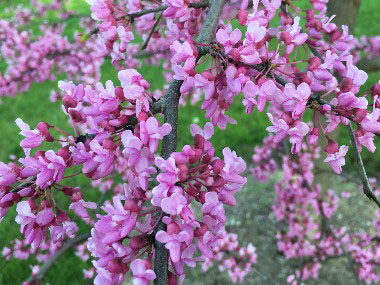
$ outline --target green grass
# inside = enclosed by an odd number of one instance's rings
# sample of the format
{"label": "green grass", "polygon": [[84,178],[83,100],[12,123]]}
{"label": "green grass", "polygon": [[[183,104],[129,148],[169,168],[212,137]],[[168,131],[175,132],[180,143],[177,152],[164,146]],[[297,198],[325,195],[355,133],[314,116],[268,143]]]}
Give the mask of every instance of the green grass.
{"label": "green grass", "polygon": [[[28,92],[13,98],[9,97],[0,98],[1,102],[0,107],[0,161],[9,161],[9,155],[13,154],[19,157],[23,155],[23,151],[19,146],[20,137],[19,131],[15,123],[15,118],[20,117],[33,127],[40,121],[46,121],[65,130],[70,131],[69,125],[59,103],[51,103],[48,98],[52,89],[57,89],[57,82],[47,82],[40,84],[34,84]],[[227,113],[237,121],[238,125],[229,125],[225,131],[216,129],[212,141],[215,146],[217,154],[221,154],[221,150],[227,146],[235,150],[249,162],[253,146],[260,144],[266,135],[265,127],[269,124],[265,114],[255,112],[247,116],[241,103],[242,96],[237,96],[233,105]],[[63,258],[47,273],[44,284],[66,284],[68,279],[73,284],[83,284],[81,261],[71,252]],[[191,144],[191,137],[188,126],[192,123],[197,123],[202,126],[206,122],[204,111],[200,111],[200,103],[193,106],[189,105],[179,111],[178,149],[187,144]],[[37,262],[32,258],[27,261],[12,260],[7,262],[0,256],[0,284],[19,284],[29,276],[30,272],[29,265]],[[380,11],[377,7],[377,0],[362,1],[362,6],[358,18],[356,31],[357,35],[376,35],[378,31],[378,23],[380,19]],[[13,208],[0,225],[0,247],[6,246],[15,238],[21,238],[18,225],[14,221],[15,211]],[[162,88],[164,82],[161,67],[144,66],[138,71],[151,83],[152,89]],[[72,179],[72,185],[81,185],[86,199],[97,201],[98,190],[92,188],[87,179],[81,178]],[[106,62],[102,69],[101,81],[111,80],[118,84],[117,73],[110,63]],[[88,6],[84,0],[70,0],[68,7],[82,14],[89,14]],[[30,3],[25,0],[12,0],[0,6],[0,18],[7,18],[3,10],[7,7],[11,8],[21,3]],[[71,19],[65,30],[65,35],[70,36],[77,28],[78,19]],[[372,159],[368,152],[364,150],[364,158],[370,166],[370,170],[378,169],[379,163]],[[270,207],[271,197],[263,197],[268,200],[257,202],[256,196],[250,203]],[[364,88],[368,87],[379,79],[379,74],[371,74],[368,82]],[[348,135],[342,134],[343,139],[348,143]],[[249,219],[250,217],[242,215],[241,219]],[[81,224],[81,231],[85,231],[85,226]],[[5,67],[0,62],[0,70]],[[306,1],[295,1],[300,2],[303,6]],[[258,229],[257,234],[263,234]],[[249,233],[241,231],[245,234]]]}

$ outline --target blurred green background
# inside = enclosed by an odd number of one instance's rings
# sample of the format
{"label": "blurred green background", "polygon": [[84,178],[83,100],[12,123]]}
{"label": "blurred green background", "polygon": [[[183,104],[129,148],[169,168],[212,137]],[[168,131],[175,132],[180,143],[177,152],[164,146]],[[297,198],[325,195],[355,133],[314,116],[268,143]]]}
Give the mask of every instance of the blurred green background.
{"label": "blurred green background", "polygon": [[[251,179],[248,185],[238,195],[239,206],[229,210],[230,220],[229,229],[239,234],[242,246],[251,241],[258,249],[258,260],[259,264],[245,283],[250,284],[283,284],[287,275],[292,273],[292,266],[278,255],[275,240],[276,229],[271,209],[274,193],[271,182],[266,185],[261,185]],[[14,121],[18,116],[33,127],[40,121],[45,121],[68,131],[70,130],[66,117],[61,110],[60,102],[53,103],[49,101],[50,91],[57,88],[57,82],[47,82],[40,84],[34,84],[29,91],[13,98],[9,97],[0,98],[0,161],[8,162],[11,154],[20,157],[23,153],[19,145],[20,138],[19,131]],[[253,146],[260,145],[266,134],[265,128],[270,124],[264,113],[253,112],[249,117],[245,113],[239,96],[227,114],[238,121],[237,125],[229,125],[225,131],[217,130],[212,140],[219,154],[226,145],[233,149],[250,164]],[[82,268],[90,268],[89,263],[84,265],[71,251],[58,261],[47,273],[43,284],[85,284],[89,282],[83,280]],[[356,36],[366,35],[371,36],[379,34],[380,11],[378,7],[379,0],[366,0],[362,2],[356,26]],[[0,284],[21,284],[31,273],[29,265],[36,264],[35,258],[26,261],[12,260],[7,262],[0,255]],[[192,141],[188,126],[193,122],[202,126],[206,121],[198,103],[195,107],[189,105],[179,111],[179,124],[178,149]],[[186,284],[226,284],[230,283],[226,273],[220,274],[213,270],[205,274],[198,269],[190,272]],[[0,249],[16,238],[20,238],[19,225],[14,222],[15,210],[13,208],[0,225]],[[322,284],[341,284],[352,278],[345,268],[345,262],[337,260],[327,272],[322,271]],[[164,83],[161,67],[143,66],[139,71],[151,84],[152,90],[162,88]],[[87,179],[73,177],[71,185],[81,185],[86,200],[97,201],[98,191],[92,189]],[[111,80],[117,84],[117,71],[107,61],[102,67],[101,81]],[[349,199],[351,204],[343,206],[342,214],[349,209],[367,207],[368,201],[360,194]],[[68,8],[77,11],[81,14],[90,14],[88,3],[83,0],[71,0]],[[28,6],[29,1],[8,1],[0,0],[0,19],[9,17],[4,11],[21,3]],[[379,159],[375,159],[365,149],[362,156],[369,167],[369,173],[378,173]],[[68,19],[64,33],[70,38],[74,32],[78,31],[78,19]],[[365,90],[379,79],[379,74],[370,74],[370,78],[363,88]],[[340,133],[339,140],[348,144],[348,135],[344,131]],[[306,8],[308,1],[294,1],[295,5]],[[371,212],[362,211],[362,215],[358,222],[364,217],[371,218]],[[337,192],[349,186],[337,183]],[[86,230],[86,225],[80,223],[82,232]],[[5,62],[0,62],[0,68],[5,69]],[[48,18],[53,22],[55,18],[52,13]],[[58,79],[64,79],[63,75],[58,75]],[[38,25],[34,31],[38,34]],[[354,219],[349,223],[355,223]]]}

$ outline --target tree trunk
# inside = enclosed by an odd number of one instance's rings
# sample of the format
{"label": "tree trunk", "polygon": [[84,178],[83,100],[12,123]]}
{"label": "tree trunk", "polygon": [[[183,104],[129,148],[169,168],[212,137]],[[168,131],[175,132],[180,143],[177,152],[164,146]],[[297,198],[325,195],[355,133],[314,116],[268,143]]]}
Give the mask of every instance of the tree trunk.
{"label": "tree trunk", "polygon": [[327,3],[328,8],[327,12],[329,16],[336,15],[336,16],[333,20],[339,27],[342,25],[347,25],[349,28],[350,34],[354,34],[355,27],[357,15],[361,4],[361,0],[331,0]]}

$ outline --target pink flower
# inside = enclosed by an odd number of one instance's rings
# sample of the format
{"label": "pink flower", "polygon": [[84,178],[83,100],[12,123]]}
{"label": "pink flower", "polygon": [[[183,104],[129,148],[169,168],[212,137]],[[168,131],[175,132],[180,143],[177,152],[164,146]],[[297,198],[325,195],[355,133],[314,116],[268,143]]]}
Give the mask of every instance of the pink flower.
{"label": "pink flower", "polygon": [[374,108],[373,112],[371,114],[367,114],[367,116],[361,123],[361,125],[366,131],[374,133],[380,133],[380,124],[379,120],[380,116],[380,109],[378,108]]}
{"label": "pink flower", "polygon": [[222,224],[226,221],[226,217],[225,217],[223,204],[219,201],[217,192],[207,192],[205,196],[205,202],[202,207],[202,211],[204,215],[210,215],[215,218],[219,220]]}
{"label": "pink flower", "polygon": [[292,148],[291,150],[292,154],[294,154],[298,153],[301,149],[303,138],[303,137],[307,135],[309,131],[309,128],[307,124],[303,122],[301,122],[294,127],[288,130],[289,138],[290,143],[292,144]]}
{"label": "pink flower", "polygon": [[108,214],[105,216],[101,217],[99,221],[95,225],[95,229],[100,238],[104,244],[110,244],[119,240],[125,237],[135,228],[137,219],[137,214],[134,212],[127,211],[124,207],[121,202],[120,197],[113,197],[113,205],[109,204],[101,208]]}
{"label": "pink flower", "polygon": [[205,140],[208,140],[213,136],[214,132],[214,128],[212,124],[208,122],[204,124],[204,130],[202,130],[199,126],[195,124],[191,124],[190,127],[190,131],[193,137],[194,136],[198,134],[202,136]]}
{"label": "pink flower", "polygon": [[27,201],[22,201],[18,203],[17,204],[16,210],[18,214],[15,219],[17,223],[22,225],[26,225],[36,220],[36,216],[33,214],[31,204]]}
{"label": "pink flower", "polygon": [[224,48],[227,55],[232,48],[232,47],[240,41],[242,35],[240,30],[236,28],[232,32],[232,27],[231,25],[227,25],[224,29],[222,28],[217,31],[216,35],[216,39],[219,43],[223,45]]}
{"label": "pink flower", "polygon": [[147,285],[153,280],[156,278],[155,272],[150,268],[148,268],[146,262],[140,259],[136,259],[131,262],[130,268],[132,272],[133,276],[132,280],[134,285]]}
{"label": "pink flower", "polygon": [[180,18],[186,14],[187,8],[187,1],[181,0],[163,0],[163,2],[164,4],[169,6],[168,8],[164,10],[163,15],[164,17],[169,18]]}
{"label": "pink flower", "polygon": [[190,234],[186,231],[183,230],[178,233],[169,234],[165,231],[161,231],[157,232],[156,236],[156,240],[162,243],[165,243],[165,247],[169,250],[170,255],[170,259],[174,262],[176,262],[180,261],[181,255],[181,244],[187,242],[188,242],[193,239],[192,238]]}
{"label": "pink flower", "polygon": [[254,44],[259,43],[264,37],[266,33],[266,28],[262,26],[257,22],[255,21],[251,21],[248,25],[248,26],[247,30],[245,34],[246,38],[244,41],[244,45],[249,45],[253,43]]}
{"label": "pink flower", "polygon": [[0,161],[0,185],[6,186],[10,186],[14,183],[16,182],[17,176],[12,169],[13,168]]}
{"label": "pink flower", "polygon": [[286,122],[282,119],[280,119],[275,122],[272,115],[273,114],[267,113],[268,116],[273,125],[274,126],[267,127],[266,129],[267,131],[275,133],[275,135],[273,140],[276,144],[277,143],[283,140],[287,135],[287,133],[289,129],[289,127]]}
{"label": "pink flower", "polygon": [[26,138],[21,141],[20,146],[24,148],[36,148],[40,146],[43,140],[43,136],[41,132],[38,130],[31,130],[28,124],[24,123],[21,118],[17,118],[16,121],[17,126],[21,129],[21,130],[20,134],[26,137]]}
{"label": "pink flower", "polygon": [[334,171],[335,173],[340,174],[342,171],[342,166],[346,165],[345,164],[345,160],[344,156],[345,156],[348,150],[348,146],[342,145],[344,146],[341,146],[338,152],[332,154],[328,154],[327,158],[323,161],[326,162],[328,162],[331,167]]}
{"label": "pink flower", "polygon": [[297,88],[291,83],[286,84],[283,92],[279,91],[274,98],[275,101],[280,104],[286,112],[292,112],[292,119],[296,119],[300,118],[305,111],[307,102],[311,94],[311,91],[309,85],[303,81]]}
{"label": "pink flower", "polygon": [[183,195],[178,193],[175,193],[169,197],[162,199],[161,203],[161,207],[164,212],[171,215],[180,215],[184,220],[184,221],[189,223],[194,221],[195,219],[194,215],[188,205],[188,201],[187,200]]}
{"label": "pink flower", "polygon": [[160,128],[159,123],[157,119],[153,117],[149,117],[146,121],[142,121],[140,124],[140,137],[143,143],[145,144],[149,144],[150,151],[153,153],[157,150],[158,144],[158,140],[160,139],[161,140],[165,136],[169,134],[172,129],[171,125],[167,123],[163,124]]}
{"label": "pink flower", "polygon": [[92,202],[87,202],[82,199],[78,200],[78,201],[71,203],[69,209],[73,210],[75,214],[82,218],[88,223],[90,221],[90,217],[88,213],[87,208],[92,209],[96,209],[97,207],[96,203]]}
{"label": "pink flower", "polygon": [[264,82],[260,87],[251,81],[247,81],[242,91],[245,98],[242,104],[246,106],[246,112],[249,114],[252,110],[255,104],[257,104],[257,107],[260,113],[264,110],[266,102],[271,101],[273,96],[278,89],[275,84],[272,80],[267,80],[269,81]]}

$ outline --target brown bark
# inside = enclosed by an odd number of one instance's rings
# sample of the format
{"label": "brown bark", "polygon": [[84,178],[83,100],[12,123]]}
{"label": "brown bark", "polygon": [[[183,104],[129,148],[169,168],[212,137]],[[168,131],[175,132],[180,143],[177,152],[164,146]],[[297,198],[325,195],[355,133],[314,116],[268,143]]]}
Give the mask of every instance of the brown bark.
{"label": "brown bark", "polygon": [[336,15],[333,21],[336,24],[340,27],[342,25],[347,25],[351,34],[354,34],[355,25],[358,12],[361,4],[361,0],[330,0],[328,3],[328,9],[327,11],[328,15]]}

